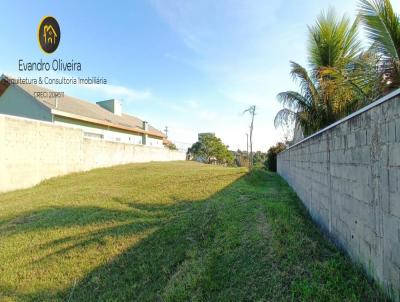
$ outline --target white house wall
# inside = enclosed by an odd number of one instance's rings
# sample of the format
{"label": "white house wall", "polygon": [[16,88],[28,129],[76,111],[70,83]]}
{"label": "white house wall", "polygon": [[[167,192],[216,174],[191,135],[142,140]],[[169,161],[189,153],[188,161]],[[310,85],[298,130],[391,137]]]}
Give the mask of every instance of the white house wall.
{"label": "white house wall", "polygon": [[[96,134],[98,139],[103,139],[109,141],[119,142],[131,144],[136,144],[140,145],[143,143],[143,139],[142,134],[137,134],[126,132],[116,130],[118,129],[108,128],[105,126],[96,125],[81,121],[56,116],[54,119],[54,123],[57,125],[71,127],[83,130],[85,136],[87,137],[96,138]],[[162,139],[148,137],[146,141],[149,146],[164,148],[163,147]]]}
{"label": "white house wall", "polygon": [[146,140],[146,144],[153,147],[163,147],[163,143],[162,139],[156,138],[149,136],[148,136]]}

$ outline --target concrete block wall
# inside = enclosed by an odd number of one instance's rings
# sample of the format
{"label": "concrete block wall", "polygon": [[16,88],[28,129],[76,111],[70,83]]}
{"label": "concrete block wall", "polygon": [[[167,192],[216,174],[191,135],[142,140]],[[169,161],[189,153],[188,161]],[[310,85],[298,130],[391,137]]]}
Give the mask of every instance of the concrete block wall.
{"label": "concrete block wall", "polygon": [[4,115],[0,115],[0,192],[8,191],[33,186],[45,179],[74,172],[85,171],[95,168],[111,166],[121,164],[140,162],[185,160],[186,156],[185,152],[168,150],[163,148],[120,143],[94,139],[84,138],[82,130],[74,128],[56,125],[50,123]]}
{"label": "concrete block wall", "polygon": [[278,172],[297,193],[315,221],[330,235],[333,240],[349,253],[353,260],[362,264],[368,274],[381,284],[395,301],[400,301],[400,90],[372,104],[367,108],[348,117],[291,147],[278,155]]}

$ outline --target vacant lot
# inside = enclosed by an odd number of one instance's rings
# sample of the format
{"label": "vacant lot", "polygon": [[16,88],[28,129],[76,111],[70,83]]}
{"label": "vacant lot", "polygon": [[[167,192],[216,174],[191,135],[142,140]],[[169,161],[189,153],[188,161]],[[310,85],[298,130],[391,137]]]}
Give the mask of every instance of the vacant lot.
{"label": "vacant lot", "polygon": [[136,164],[92,171],[49,180],[34,188],[0,195],[0,301],[38,300],[83,301],[176,301],[303,300],[370,301],[383,300],[380,291],[336,249],[324,239],[310,221],[295,194],[278,176],[260,171],[247,175],[243,169],[217,167],[187,162]]}

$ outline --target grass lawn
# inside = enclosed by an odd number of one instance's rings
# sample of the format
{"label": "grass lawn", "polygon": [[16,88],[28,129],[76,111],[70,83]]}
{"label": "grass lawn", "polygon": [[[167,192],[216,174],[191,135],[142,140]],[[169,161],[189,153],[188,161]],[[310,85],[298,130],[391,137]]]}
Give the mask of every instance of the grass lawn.
{"label": "grass lawn", "polygon": [[275,174],[257,171],[249,175],[243,169],[219,167],[188,162],[135,164],[103,169],[51,179],[31,189],[0,194],[0,301],[242,301],[285,301],[289,300],[326,301],[381,301],[385,298],[375,285],[368,282],[364,274],[323,237],[310,220],[293,191]]}

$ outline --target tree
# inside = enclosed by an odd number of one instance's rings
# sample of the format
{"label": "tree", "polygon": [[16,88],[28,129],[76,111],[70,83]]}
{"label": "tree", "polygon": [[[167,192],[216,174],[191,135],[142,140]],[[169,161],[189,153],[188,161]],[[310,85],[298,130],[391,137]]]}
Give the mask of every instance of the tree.
{"label": "tree", "polygon": [[308,135],[318,130],[321,126],[324,113],[321,105],[322,103],[322,99],[321,92],[318,87],[315,80],[310,77],[306,69],[300,65],[294,62],[291,62],[291,75],[294,81],[298,81],[301,92],[289,91],[279,93],[277,97],[279,102],[286,108],[282,109],[276,114],[274,122],[276,128],[277,127],[283,124],[293,123],[293,122],[300,125],[305,135]]}
{"label": "tree", "polygon": [[[235,159],[234,161],[236,166],[241,167],[248,167],[249,165],[249,161],[248,152],[246,151],[242,151],[239,149],[236,151],[231,151],[231,152]],[[262,151],[258,151],[253,154],[253,163],[254,167],[261,167],[263,166],[266,159],[267,158],[266,153],[260,152]]]}
{"label": "tree", "polygon": [[255,167],[261,167],[263,166],[265,161],[267,158],[267,154],[260,151],[258,151],[254,153],[253,160],[254,163],[253,163]]}
{"label": "tree", "polygon": [[198,142],[194,143],[191,148],[188,149],[188,153],[192,155],[197,160],[208,163],[212,163],[215,162],[219,164],[226,164],[231,165],[234,159],[232,155],[227,146],[222,143],[221,139],[212,134],[206,134],[201,136],[200,135]]}
{"label": "tree", "polygon": [[175,144],[171,142],[169,142],[165,144],[166,148],[170,149],[171,150],[177,150],[177,148]]}
{"label": "tree", "polygon": [[380,56],[379,67],[381,74],[381,80],[384,85],[384,92],[396,88],[400,87],[400,16],[394,12],[393,8],[389,0],[360,0],[360,15],[365,29],[372,44],[371,50]]}
{"label": "tree", "polygon": [[254,122],[254,118],[256,109],[256,107],[254,104],[247,109],[243,111],[243,114],[248,112],[251,116],[250,131],[249,137],[250,139],[250,148],[249,165],[250,170],[253,166],[253,154],[252,149],[253,143],[252,138]]}
{"label": "tree", "polygon": [[234,157],[234,162],[237,167],[248,167],[249,165],[249,163],[248,152],[244,151],[242,151],[239,149],[236,151],[231,151],[231,152]]}
{"label": "tree", "polygon": [[352,24],[347,16],[338,18],[332,9],[326,13],[322,13],[314,26],[309,27],[308,58],[311,68],[310,73],[300,64],[291,61],[291,74],[294,80],[298,82],[300,87],[300,92],[288,91],[278,94],[278,99],[285,108],[279,111],[275,118],[275,127],[285,124],[293,124],[300,127],[304,135],[309,135],[321,129],[360,108],[373,98],[377,89],[374,89],[375,79],[371,71],[374,63],[371,56],[367,53],[363,53],[357,36],[358,18]]}
{"label": "tree", "polygon": [[276,172],[277,170],[277,155],[281,152],[286,149],[286,145],[284,143],[280,142],[279,142],[274,146],[270,147],[268,151],[267,152],[267,159],[265,162],[265,167],[269,170],[273,172]]}
{"label": "tree", "polygon": [[338,69],[345,68],[347,64],[356,58],[361,51],[360,42],[357,37],[359,20],[357,19],[353,22],[350,21],[349,17],[345,15],[341,18],[338,18],[334,9],[329,9],[326,13],[322,12],[318,17],[316,22],[313,26],[309,26],[308,58],[312,69],[316,74],[317,77],[324,77],[323,72],[325,68],[334,68]]}
{"label": "tree", "polygon": [[309,41],[308,45],[309,53],[309,60],[312,74],[316,81],[321,91],[322,101],[320,105],[323,109],[325,116],[323,122],[320,128],[324,127],[352,112],[354,108],[359,109],[363,104],[366,99],[370,99],[367,90],[368,86],[365,81],[360,81],[360,75],[365,75],[361,72],[365,68],[362,54],[362,50],[360,42],[358,38],[359,18],[356,18],[354,22],[351,22],[349,17],[345,15],[339,18],[333,9],[329,9],[325,14],[324,12],[319,15],[315,24],[309,27]]}

